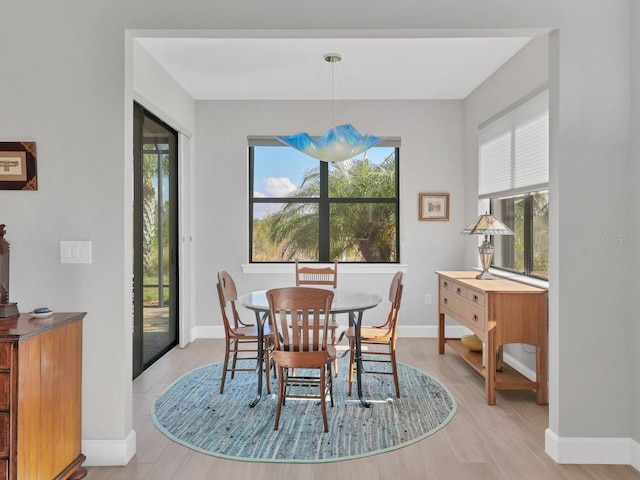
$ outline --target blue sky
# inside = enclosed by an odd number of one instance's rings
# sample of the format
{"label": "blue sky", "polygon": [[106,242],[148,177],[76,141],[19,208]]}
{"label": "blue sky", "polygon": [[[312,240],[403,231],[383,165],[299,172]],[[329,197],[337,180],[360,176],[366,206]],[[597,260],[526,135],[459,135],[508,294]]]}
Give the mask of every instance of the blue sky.
{"label": "blue sky", "polygon": [[[289,147],[255,147],[254,156],[254,183],[253,188],[255,197],[269,198],[286,196],[301,185],[305,171],[318,167],[320,161]],[[355,158],[362,159],[364,154],[373,162],[380,163],[393,152],[394,147],[374,147]],[[262,218],[266,213],[279,210],[281,204],[254,204],[254,218]]]}

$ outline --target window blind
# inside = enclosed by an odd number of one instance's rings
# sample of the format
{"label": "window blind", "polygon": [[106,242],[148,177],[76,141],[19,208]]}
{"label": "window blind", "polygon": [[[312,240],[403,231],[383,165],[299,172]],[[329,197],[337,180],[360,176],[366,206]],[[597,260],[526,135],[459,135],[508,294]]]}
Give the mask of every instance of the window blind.
{"label": "window blind", "polygon": [[541,190],[548,188],[549,176],[549,112],[548,90],[545,89],[479,126],[479,198],[488,198]]}

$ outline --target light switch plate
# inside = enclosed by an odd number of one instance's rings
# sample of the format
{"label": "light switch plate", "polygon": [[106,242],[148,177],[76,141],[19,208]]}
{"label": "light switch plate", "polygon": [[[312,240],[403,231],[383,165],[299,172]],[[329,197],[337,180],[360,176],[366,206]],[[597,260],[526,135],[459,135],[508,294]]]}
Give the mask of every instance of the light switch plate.
{"label": "light switch plate", "polygon": [[60,263],[77,263],[88,264],[92,263],[92,241],[60,241]]}

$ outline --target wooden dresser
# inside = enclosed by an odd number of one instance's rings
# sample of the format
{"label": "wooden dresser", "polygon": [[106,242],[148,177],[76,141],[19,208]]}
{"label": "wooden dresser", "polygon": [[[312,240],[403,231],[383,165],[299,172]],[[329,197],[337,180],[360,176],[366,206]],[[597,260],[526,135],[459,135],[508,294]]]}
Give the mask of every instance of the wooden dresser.
{"label": "wooden dresser", "polygon": [[36,319],[24,314],[0,319],[0,480],[49,480],[80,479],[86,476],[86,470],[81,465],[86,458],[81,452],[81,391],[82,369],[82,324],[85,313],[55,313],[46,318]]}
{"label": "wooden dresser", "polygon": [[[439,354],[445,354],[445,343],[456,352],[475,370],[485,378],[485,392],[487,404],[492,405],[496,404],[496,390],[536,390],[536,402],[542,406],[548,403],[547,344],[547,290],[505,279],[479,280],[475,278],[478,272],[473,271],[438,271],[439,281]],[[512,343],[520,343],[536,346],[536,381],[530,380],[506,364],[497,372],[497,355],[485,353],[483,367],[483,356],[481,352],[473,352],[468,349],[457,338],[445,338],[445,316],[451,317],[477,335],[485,345],[485,352],[496,352],[501,345]]]}

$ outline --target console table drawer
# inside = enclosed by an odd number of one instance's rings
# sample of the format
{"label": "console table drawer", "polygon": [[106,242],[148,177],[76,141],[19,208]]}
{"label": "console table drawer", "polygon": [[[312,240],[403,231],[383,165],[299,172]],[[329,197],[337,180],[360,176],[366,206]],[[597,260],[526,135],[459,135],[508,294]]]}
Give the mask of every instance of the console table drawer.
{"label": "console table drawer", "polygon": [[465,296],[461,296],[454,293],[445,292],[441,292],[440,305],[441,312],[447,314],[474,330],[486,331],[486,312],[484,308],[478,305],[472,304]]}
{"label": "console table drawer", "polygon": [[461,323],[473,330],[484,332],[486,331],[486,318],[485,311],[483,308],[467,303],[463,303],[455,318]]}
{"label": "console table drawer", "polygon": [[452,286],[454,282],[448,279],[441,278],[440,281],[440,288],[448,291],[452,291]]}
{"label": "console table drawer", "polygon": [[465,298],[467,297],[467,288],[457,283],[452,283],[452,285],[451,292],[460,297]]}
{"label": "console table drawer", "polygon": [[471,301],[472,303],[481,307],[485,307],[485,295],[482,293],[472,289],[468,289],[467,292],[467,299]]}

